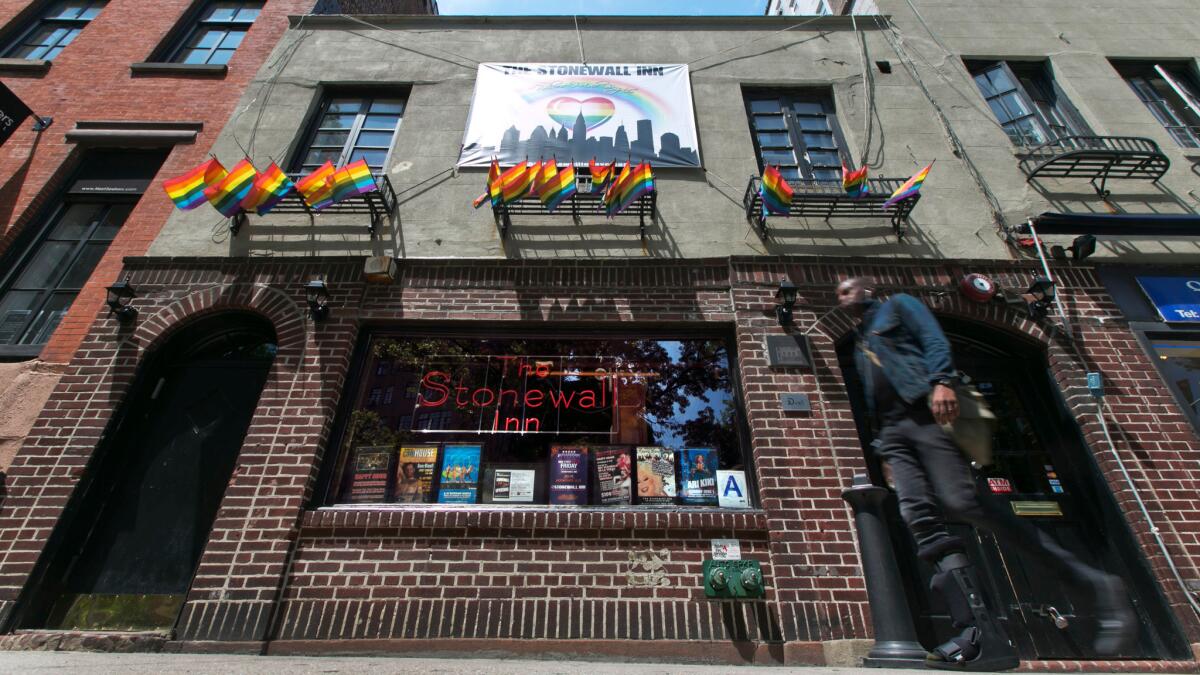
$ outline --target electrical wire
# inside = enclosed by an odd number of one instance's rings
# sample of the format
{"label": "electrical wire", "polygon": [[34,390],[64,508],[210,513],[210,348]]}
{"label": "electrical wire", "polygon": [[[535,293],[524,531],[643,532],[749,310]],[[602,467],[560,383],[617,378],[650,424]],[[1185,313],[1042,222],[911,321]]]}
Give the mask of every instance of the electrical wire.
{"label": "electrical wire", "polygon": [[[738,45],[705,55],[687,62],[685,65],[689,66],[703,60],[730,52],[735,51],[760,42],[765,38],[761,38],[752,39]],[[805,26],[816,21],[825,18],[822,16],[815,16],[807,20],[780,30],[769,33],[764,37],[769,37]]]}
{"label": "electrical wire", "polygon": [[[411,31],[399,31],[374,24],[352,15],[340,15],[341,17],[377,30],[409,36],[413,35]],[[474,66],[478,66],[481,62],[451,51],[437,47],[421,44],[422,48],[435,50],[470,63]],[[401,48],[405,48],[394,44],[390,46]],[[466,68],[463,64],[454,64]]]}
{"label": "electrical wire", "polygon": [[856,41],[860,49],[860,56],[862,64],[862,76],[864,91],[864,122],[863,145],[858,167],[866,165],[869,155],[869,151],[872,139],[873,126],[872,122],[874,106],[874,87],[868,64],[869,60],[865,34],[859,32],[855,15],[851,14],[851,21]]}
{"label": "electrical wire", "polygon": [[580,60],[582,65],[587,65],[582,36],[578,21],[578,15],[573,15],[575,27],[580,54]]}

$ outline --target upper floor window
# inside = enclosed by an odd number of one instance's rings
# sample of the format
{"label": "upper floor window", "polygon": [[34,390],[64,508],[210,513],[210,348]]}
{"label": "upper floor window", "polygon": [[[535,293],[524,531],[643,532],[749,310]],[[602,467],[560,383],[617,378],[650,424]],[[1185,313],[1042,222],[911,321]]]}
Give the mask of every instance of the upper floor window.
{"label": "upper floor window", "polygon": [[1191,70],[1184,64],[1137,62],[1113,62],[1116,69],[1124,77],[1138,97],[1170,135],[1183,147],[1200,149],[1200,89]]}
{"label": "upper floor window", "polygon": [[998,121],[1016,146],[1034,146],[1072,136],[1089,135],[1090,131],[1077,110],[1073,107],[1059,88],[1043,63],[1013,63],[1001,61],[997,62],[967,62],[976,84]]}
{"label": "upper floor window", "polygon": [[831,98],[817,92],[746,92],[746,106],[753,133],[760,169],[768,165],[777,166],[787,181],[839,181],[841,176],[842,157],[839,149],[845,147],[837,122]]}
{"label": "upper floor window", "polygon": [[191,64],[222,65],[227,64],[261,11],[263,2],[231,1],[217,1],[207,3],[169,60],[176,63]]}
{"label": "upper floor window", "polygon": [[339,96],[323,100],[316,124],[300,155],[299,170],[307,173],[329,161],[339,167],[363,158],[373,172],[382,172],[404,113],[406,102],[403,97],[354,98]]}
{"label": "upper floor window", "polygon": [[3,57],[35,60],[53,60],[83,29],[91,20],[97,16],[106,3],[101,0],[67,0],[50,4],[45,12],[40,14],[3,53]]}

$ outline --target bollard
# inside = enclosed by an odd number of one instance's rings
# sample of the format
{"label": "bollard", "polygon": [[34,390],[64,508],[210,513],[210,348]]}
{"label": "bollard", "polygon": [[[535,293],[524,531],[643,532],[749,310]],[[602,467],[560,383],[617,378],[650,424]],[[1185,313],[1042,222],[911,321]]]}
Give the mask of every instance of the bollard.
{"label": "bollard", "polygon": [[854,477],[852,485],[842,493],[842,497],[853,509],[875,639],[875,643],[862,664],[867,667],[924,668],[926,651],[918,641],[883,513],[882,504],[889,491],[885,488],[873,485],[867,475],[859,474]]}

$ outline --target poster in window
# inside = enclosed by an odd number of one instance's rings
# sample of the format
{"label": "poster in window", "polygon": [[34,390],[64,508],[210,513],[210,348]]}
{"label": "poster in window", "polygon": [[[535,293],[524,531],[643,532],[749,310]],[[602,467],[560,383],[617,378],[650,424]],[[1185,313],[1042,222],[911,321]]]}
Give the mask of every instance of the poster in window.
{"label": "poster in window", "polygon": [[632,490],[632,453],[629,447],[618,446],[616,447],[599,447],[594,450],[599,505],[630,505]]}
{"label": "poster in window", "polygon": [[638,499],[639,504],[673,504],[676,496],[675,471],[675,452],[669,448],[641,446],[637,448],[637,464],[636,468]]}
{"label": "poster in window", "polygon": [[432,486],[438,450],[437,445],[401,447],[399,452],[396,487],[396,501],[402,503],[427,503],[432,496]]}
{"label": "poster in window", "polygon": [[688,448],[681,451],[679,456],[680,476],[680,503],[690,505],[717,505],[716,472],[718,458],[716,450],[709,448]]}
{"label": "poster in window", "polygon": [[495,158],[504,166],[541,157],[583,165],[594,158],[599,163],[648,162],[654,167],[701,167],[688,65],[677,64],[482,63],[478,68],[474,93],[458,165],[485,167]]}
{"label": "poster in window", "polygon": [[534,499],[536,472],[532,470],[510,469],[496,469],[493,474],[491,501],[495,502],[516,503],[532,503]]}
{"label": "poster in window", "polygon": [[458,445],[446,444],[444,448],[437,503],[459,503],[472,504],[476,503],[479,476],[481,445]]}
{"label": "poster in window", "polygon": [[550,467],[549,472],[550,480],[549,491],[551,504],[570,505],[588,505],[588,478],[589,474],[588,459],[588,448],[580,446],[552,446],[550,452]]}
{"label": "poster in window", "polygon": [[393,459],[396,454],[391,446],[368,446],[355,448],[353,459],[353,466],[350,481],[348,501],[352,503],[383,503],[387,499]]}
{"label": "poster in window", "polygon": [[750,508],[745,471],[740,470],[717,470],[718,503],[721,508]]}

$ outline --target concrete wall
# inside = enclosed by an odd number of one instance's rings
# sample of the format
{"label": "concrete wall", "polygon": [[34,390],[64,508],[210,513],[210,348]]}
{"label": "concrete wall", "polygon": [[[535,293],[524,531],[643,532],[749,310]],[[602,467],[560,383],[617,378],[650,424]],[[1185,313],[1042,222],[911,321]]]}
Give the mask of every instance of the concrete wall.
{"label": "concrete wall", "polygon": [[[1011,255],[996,230],[999,222],[1014,224],[1047,210],[1073,211],[1186,212],[1199,204],[1188,192],[1198,187],[1188,156],[1175,146],[1103,56],[1180,56],[1196,46],[1183,38],[1187,26],[1200,27],[1200,8],[1156,0],[1143,15],[1161,18],[1136,30],[1144,41],[1125,42],[1110,15],[1082,10],[1027,9],[1024,25],[997,20],[1021,12],[1007,5],[983,11],[973,2],[925,3],[925,15],[938,14],[955,49],[971,56],[1049,57],[1062,86],[1098,134],[1147,135],[1159,141],[1175,164],[1160,186],[1144,181],[1112,181],[1113,205],[1106,206],[1084,179],[1040,187],[1027,184],[1014,149],[991,115],[958,57],[944,54],[909,10],[896,9],[898,29],[884,32],[881,20],[825,16],[785,33],[794,18],[589,18],[581,22],[581,37],[589,62],[689,63],[704,170],[658,170],[660,212],[643,246],[633,225],[593,218],[576,225],[567,218],[517,218],[506,242],[500,239],[489,209],[473,210],[469,204],[485,183],[479,169],[452,174],[471,102],[477,62],[577,62],[580,48],[571,19],[519,17],[367,17],[381,29],[334,17],[306,17],[295,24],[241,102],[240,111],[215,145],[217,156],[234,161],[246,146],[256,163],[292,159],[312,113],[326,88],[342,85],[411,87],[408,108],[387,171],[401,197],[396,220],[372,241],[361,218],[272,216],[254,218],[236,239],[223,235],[210,208],[172,216],[150,255],[394,255],[398,257],[694,257],[718,255],[865,255],[891,257],[1005,258]],[[772,236],[764,241],[748,226],[741,204],[748,177],[758,170],[741,91],[747,86],[831,88],[851,157],[866,156],[873,176],[907,176],[933,159],[938,161],[914,213],[908,238],[899,242],[883,220],[774,219]],[[1112,244],[1130,258],[1200,253],[1192,242]],[[861,29],[867,62],[891,61],[891,74],[869,68],[869,100],[863,94],[863,54],[853,27]],[[961,144],[956,149],[924,91],[931,91]],[[976,180],[956,152],[966,156],[981,177]],[[904,63],[913,62],[923,90]]]}

